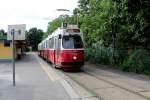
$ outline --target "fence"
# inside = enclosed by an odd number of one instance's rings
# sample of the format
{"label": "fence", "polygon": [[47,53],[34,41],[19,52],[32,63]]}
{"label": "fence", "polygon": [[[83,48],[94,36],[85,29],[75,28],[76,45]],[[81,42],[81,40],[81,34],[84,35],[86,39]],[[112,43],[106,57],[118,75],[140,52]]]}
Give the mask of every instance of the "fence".
{"label": "fence", "polygon": [[118,66],[116,67],[125,71],[130,71],[138,73],[150,74],[150,51],[149,49],[133,48],[135,49],[131,48],[118,48],[114,49],[111,47],[94,46],[90,47],[92,48],[86,48],[85,51],[85,60],[94,63],[109,65],[113,65]]}

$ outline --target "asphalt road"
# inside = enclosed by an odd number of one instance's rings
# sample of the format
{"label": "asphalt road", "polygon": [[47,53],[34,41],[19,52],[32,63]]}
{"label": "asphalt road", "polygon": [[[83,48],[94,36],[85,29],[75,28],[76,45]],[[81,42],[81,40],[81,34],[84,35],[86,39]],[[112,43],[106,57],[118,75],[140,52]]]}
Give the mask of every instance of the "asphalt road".
{"label": "asphalt road", "polygon": [[36,58],[33,53],[28,53],[21,61],[17,61],[16,64],[16,85],[14,88],[12,85],[12,67],[11,63],[7,62],[0,63],[0,100],[70,100],[70,96],[69,96],[64,88],[60,83],[59,81],[52,81],[42,68],[39,62]]}
{"label": "asphalt road", "polygon": [[111,69],[101,65],[85,64],[81,71],[75,71],[65,72],[59,69],[56,69],[39,57],[38,57],[36,53],[28,53],[22,60],[17,62],[16,65],[16,87],[12,87],[12,68],[10,63],[0,63],[0,100],[150,100],[150,77],[145,76],[132,73],[124,72],[113,69]]}

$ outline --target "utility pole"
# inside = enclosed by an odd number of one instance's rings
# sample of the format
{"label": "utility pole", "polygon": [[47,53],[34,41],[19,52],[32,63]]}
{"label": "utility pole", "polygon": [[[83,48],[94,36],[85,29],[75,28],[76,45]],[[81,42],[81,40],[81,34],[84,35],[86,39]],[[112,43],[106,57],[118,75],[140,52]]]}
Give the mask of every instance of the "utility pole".
{"label": "utility pole", "polygon": [[79,28],[79,15],[78,17],[79,11],[77,9],[77,25]]}
{"label": "utility pole", "polygon": [[11,30],[12,40],[12,51],[13,57],[12,55],[12,60],[13,74],[13,86],[15,86],[16,85],[15,80],[15,46],[14,42],[15,34],[15,30],[13,29]]}
{"label": "utility pole", "polygon": [[[68,14],[63,14],[61,15],[62,18],[61,17],[62,25],[64,27],[65,26],[66,27],[67,26],[67,16],[68,16]],[[62,11],[62,12],[70,12],[70,10],[67,9],[56,9],[56,11]],[[63,17],[65,17],[63,18]],[[66,24],[66,25],[65,25]]]}

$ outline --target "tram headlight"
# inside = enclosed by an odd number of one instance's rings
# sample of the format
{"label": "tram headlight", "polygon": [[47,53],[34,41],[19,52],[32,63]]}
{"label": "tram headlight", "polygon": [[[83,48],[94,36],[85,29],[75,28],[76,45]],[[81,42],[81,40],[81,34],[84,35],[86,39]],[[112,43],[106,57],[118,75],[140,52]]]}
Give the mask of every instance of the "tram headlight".
{"label": "tram headlight", "polygon": [[73,56],[73,59],[76,60],[78,58],[75,56]]}

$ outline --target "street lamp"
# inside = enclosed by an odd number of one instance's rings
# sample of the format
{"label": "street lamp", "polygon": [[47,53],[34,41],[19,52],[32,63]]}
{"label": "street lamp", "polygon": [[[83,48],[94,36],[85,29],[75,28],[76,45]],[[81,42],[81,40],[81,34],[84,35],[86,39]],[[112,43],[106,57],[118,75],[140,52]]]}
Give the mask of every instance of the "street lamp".
{"label": "street lamp", "polygon": [[[68,12],[72,14],[74,13],[67,9],[58,9],[55,11],[61,11]],[[76,22],[77,20],[76,24],[77,22],[77,26],[79,26],[79,22],[78,13],[79,13],[77,9]],[[70,14],[62,14],[61,16],[65,17],[69,15]]]}
{"label": "street lamp", "polygon": [[[65,27],[67,23],[65,23],[63,22],[65,18],[71,14],[72,14],[74,13],[67,9],[56,9],[55,11],[63,12],[63,14],[59,14],[60,18],[61,16],[61,20],[62,24],[61,22],[62,26],[61,24],[62,28],[64,26]],[[79,22],[78,15],[78,10],[77,12],[77,19],[76,17],[77,25],[79,24],[78,20]],[[54,20],[51,18],[42,18],[45,20]],[[69,13],[64,13],[64,12],[68,12]]]}
{"label": "street lamp", "polygon": [[[67,13],[59,15],[61,16],[61,23],[62,21],[61,26],[62,28],[66,28],[67,26],[67,21],[65,23],[64,20],[65,18],[67,20],[67,16],[70,14],[65,14]],[[56,11],[62,12],[60,11],[65,12],[70,12],[70,10],[66,9],[56,9]]]}
{"label": "street lamp", "polygon": [[57,11],[65,11],[70,12],[70,10],[66,9],[57,9]]}

